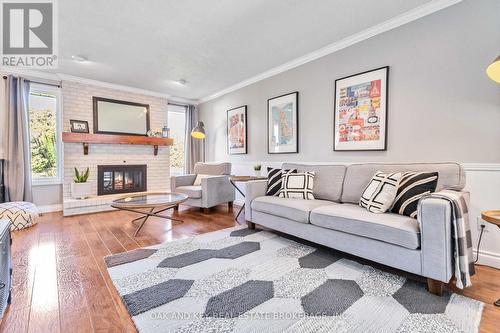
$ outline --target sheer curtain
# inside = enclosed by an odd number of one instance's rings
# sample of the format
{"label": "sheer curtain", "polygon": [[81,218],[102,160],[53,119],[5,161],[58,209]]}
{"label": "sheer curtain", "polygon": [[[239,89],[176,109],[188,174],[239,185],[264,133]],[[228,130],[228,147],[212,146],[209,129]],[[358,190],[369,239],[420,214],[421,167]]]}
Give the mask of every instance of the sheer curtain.
{"label": "sheer curtain", "polygon": [[6,201],[32,201],[31,153],[30,148],[28,104],[29,98],[29,81],[12,75],[8,75],[5,80],[3,108],[5,112],[5,121],[4,154],[5,162],[4,167],[5,197]]}
{"label": "sheer curtain", "polygon": [[186,126],[185,149],[185,172],[188,174],[193,172],[195,163],[201,161],[201,157],[203,140],[195,139],[191,137],[191,132],[193,128],[197,126],[198,120],[198,111],[195,105],[188,105],[186,109]]}

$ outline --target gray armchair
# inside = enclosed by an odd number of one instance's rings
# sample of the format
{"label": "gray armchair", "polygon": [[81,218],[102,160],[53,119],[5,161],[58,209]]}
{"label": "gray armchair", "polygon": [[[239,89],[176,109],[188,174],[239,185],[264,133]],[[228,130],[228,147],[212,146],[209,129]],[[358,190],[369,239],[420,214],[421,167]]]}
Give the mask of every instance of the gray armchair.
{"label": "gray armchair", "polygon": [[[181,176],[172,176],[170,180],[171,191],[186,194],[190,198],[182,204],[207,209],[223,203],[228,203],[228,207],[231,208],[235,199],[235,190],[228,179],[231,172],[231,163],[224,163],[196,163],[194,169],[194,174],[190,174]],[[208,175],[211,177],[203,178],[199,186],[194,185],[197,174]]]}

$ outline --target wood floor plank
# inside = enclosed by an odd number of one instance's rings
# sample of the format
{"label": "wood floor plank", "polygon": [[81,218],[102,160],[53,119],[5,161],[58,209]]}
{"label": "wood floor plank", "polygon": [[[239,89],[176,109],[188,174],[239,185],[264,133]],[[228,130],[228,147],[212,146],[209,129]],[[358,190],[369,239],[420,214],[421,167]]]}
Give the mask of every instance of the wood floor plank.
{"label": "wood floor plank", "polygon": [[59,302],[57,284],[57,271],[56,260],[55,241],[54,234],[50,233],[40,234],[39,244],[36,253],[36,259],[35,277],[32,296],[30,314],[29,319],[28,332],[53,332],[55,333],[60,332],[59,311]]}
{"label": "wood floor plank", "polygon": [[[89,332],[136,332],[134,325],[111,281],[104,262],[103,257],[111,254],[222,229],[235,225],[234,217],[239,209],[228,211],[227,206],[222,205],[212,210],[209,214],[205,214],[198,209],[184,206],[173,216],[184,220],[183,224],[171,226],[170,221],[163,219],[155,218],[148,222],[137,237],[133,236],[136,229],[130,222],[137,214],[119,211],[69,217],[64,217],[59,213],[44,214],[39,224],[29,229],[13,232],[13,303],[7,310],[0,326],[0,332]],[[500,270],[484,266],[477,266],[477,273],[473,278],[473,286],[463,291],[453,290],[459,293],[483,301],[486,305],[484,310],[480,329],[480,333],[496,333],[500,324],[500,309],[493,306],[492,302],[500,297]],[[240,222],[244,221],[244,217],[240,216]],[[169,210],[166,214],[173,214]]]}

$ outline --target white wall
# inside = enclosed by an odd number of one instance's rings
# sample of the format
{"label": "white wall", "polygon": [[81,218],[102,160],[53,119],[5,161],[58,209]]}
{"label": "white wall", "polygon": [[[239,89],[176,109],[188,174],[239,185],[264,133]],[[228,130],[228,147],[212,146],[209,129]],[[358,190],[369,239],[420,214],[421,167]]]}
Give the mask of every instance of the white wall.
{"label": "white wall", "polygon": [[[471,219],[475,222],[481,210],[500,208],[500,187],[493,184],[500,184],[500,86],[487,78],[485,68],[500,52],[500,2],[495,0],[467,0],[458,4],[319,59],[200,105],[201,119],[205,123],[207,131],[208,161],[231,161],[237,173],[251,173],[251,166],[256,163],[273,164],[290,161],[343,163],[373,161],[387,162],[432,161],[456,161],[467,164],[467,187],[472,193]],[[333,152],[333,92],[335,79],[386,65],[390,66],[389,82],[388,149],[382,152]],[[299,90],[299,154],[267,155],[266,111],[267,98]],[[227,155],[226,140],[226,110],[241,105],[248,105],[248,141],[249,153],[245,155]],[[484,237],[482,250],[490,253],[500,268],[500,230],[491,229]],[[476,226],[473,222],[473,239],[477,239]]]}

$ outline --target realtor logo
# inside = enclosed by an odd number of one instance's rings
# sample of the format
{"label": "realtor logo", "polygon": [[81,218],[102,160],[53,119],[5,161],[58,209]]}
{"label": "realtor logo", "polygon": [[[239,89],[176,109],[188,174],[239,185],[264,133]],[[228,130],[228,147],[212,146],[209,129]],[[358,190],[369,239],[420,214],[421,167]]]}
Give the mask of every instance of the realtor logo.
{"label": "realtor logo", "polygon": [[55,4],[54,0],[49,0],[28,2],[24,2],[13,0],[1,0],[2,34],[2,66],[19,67],[57,68],[56,41],[56,25]]}

